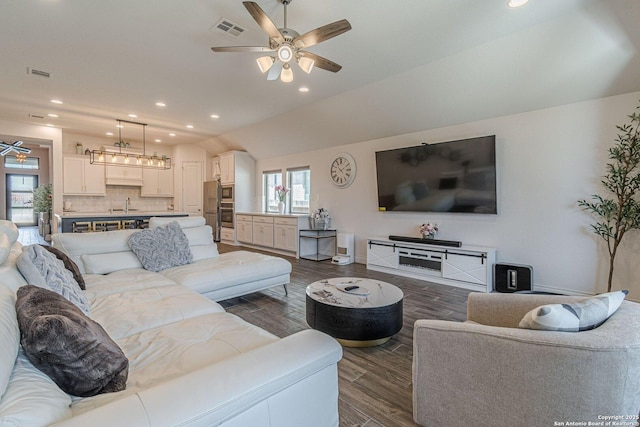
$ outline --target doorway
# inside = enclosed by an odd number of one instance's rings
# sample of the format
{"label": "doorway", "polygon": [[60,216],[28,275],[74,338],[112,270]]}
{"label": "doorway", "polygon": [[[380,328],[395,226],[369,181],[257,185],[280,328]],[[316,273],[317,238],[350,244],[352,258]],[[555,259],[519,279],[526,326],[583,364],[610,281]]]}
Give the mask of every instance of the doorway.
{"label": "doorway", "polygon": [[6,218],[19,226],[33,226],[37,225],[37,221],[33,206],[34,196],[33,192],[38,186],[38,175],[16,174],[6,174]]}

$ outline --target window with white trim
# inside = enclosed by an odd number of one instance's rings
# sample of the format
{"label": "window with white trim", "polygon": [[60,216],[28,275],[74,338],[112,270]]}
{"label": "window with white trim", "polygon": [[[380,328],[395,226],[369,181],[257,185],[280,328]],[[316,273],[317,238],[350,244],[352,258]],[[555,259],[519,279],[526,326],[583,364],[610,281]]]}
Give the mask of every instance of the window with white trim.
{"label": "window with white trim", "polygon": [[304,167],[292,168],[287,169],[287,183],[290,190],[288,195],[289,209],[288,209],[290,213],[309,213],[310,189],[310,169],[309,165]]}
{"label": "window with white trim", "polygon": [[275,191],[275,187],[282,184],[282,170],[275,170],[271,171],[263,171],[263,206],[265,212],[278,212],[278,204],[279,200]]}

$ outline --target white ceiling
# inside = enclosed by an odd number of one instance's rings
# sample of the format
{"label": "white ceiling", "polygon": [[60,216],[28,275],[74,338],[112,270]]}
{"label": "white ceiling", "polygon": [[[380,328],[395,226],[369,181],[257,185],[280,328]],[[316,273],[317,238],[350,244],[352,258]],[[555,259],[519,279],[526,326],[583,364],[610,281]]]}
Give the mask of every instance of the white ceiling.
{"label": "white ceiling", "polygon": [[[640,90],[640,2],[633,0],[533,0],[517,10],[506,7],[506,0],[293,0],[288,9],[288,26],[300,33],[346,17],[354,29],[309,49],[344,66],[337,74],[315,68],[309,76],[294,67],[294,82],[266,81],[254,61],[259,54],[211,52],[211,46],[267,45],[267,38],[239,0],[112,0],[108,1],[56,0],[22,0],[3,2],[0,20],[0,118],[37,124],[51,123],[70,133],[103,136],[108,130],[117,134],[115,119],[135,112],[138,121],[148,123],[147,140],[162,139],[163,143],[199,143],[213,152],[229,148],[245,149],[258,159],[328,147]],[[213,29],[223,16],[248,30],[237,39]],[[283,8],[278,0],[256,1],[279,27],[283,25]],[[27,66],[52,73],[49,79],[27,74]],[[55,97],[65,102],[60,107],[48,102]],[[310,93],[298,93],[301,85],[309,87]],[[168,104],[164,109],[154,106],[160,100]],[[58,113],[58,119],[48,118],[47,113]]]}

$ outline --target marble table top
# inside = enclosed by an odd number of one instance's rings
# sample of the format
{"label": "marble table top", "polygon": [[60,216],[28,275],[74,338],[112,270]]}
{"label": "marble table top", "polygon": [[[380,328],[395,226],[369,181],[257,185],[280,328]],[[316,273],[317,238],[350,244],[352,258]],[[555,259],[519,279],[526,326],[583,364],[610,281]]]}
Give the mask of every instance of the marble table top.
{"label": "marble table top", "polygon": [[[394,304],[403,299],[403,292],[397,287],[386,282],[366,278],[344,277],[319,280],[309,285],[306,289],[307,296],[316,301],[321,303],[340,307],[353,308],[364,308],[383,307],[389,305]],[[342,290],[347,286],[358,286],[358,288],[350,292]]]}

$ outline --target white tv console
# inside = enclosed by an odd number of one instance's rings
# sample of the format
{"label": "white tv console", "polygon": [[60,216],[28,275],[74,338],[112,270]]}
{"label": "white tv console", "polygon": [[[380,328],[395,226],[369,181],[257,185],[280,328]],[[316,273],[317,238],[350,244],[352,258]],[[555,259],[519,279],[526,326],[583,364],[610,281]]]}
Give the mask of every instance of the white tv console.
{"label": "white tv console", "polygon": [[496,257],[496,248],[469,246],[456,247],[391,240],[386,237],[372,237],[367,239],[367,268],[373,270],[424,280],[447,285],[485,292],[491,292],[493,285],[493,267]]}

